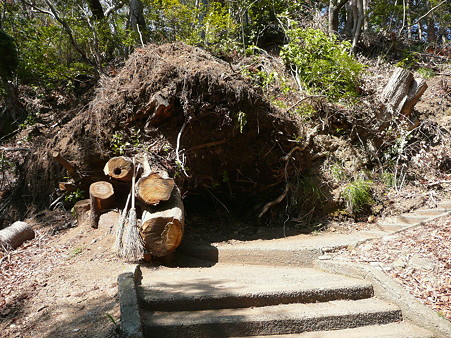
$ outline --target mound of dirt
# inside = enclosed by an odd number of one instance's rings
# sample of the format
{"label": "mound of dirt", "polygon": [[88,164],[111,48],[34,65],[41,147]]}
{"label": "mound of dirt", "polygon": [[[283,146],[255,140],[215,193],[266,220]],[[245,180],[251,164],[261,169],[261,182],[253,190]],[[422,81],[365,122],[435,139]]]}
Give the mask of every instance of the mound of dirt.
{"label": "mound of dirt", "polygon": [[106,178],[101,170],[110,156],[123,152],[130,156],[137,152],[148,152],[154,161],[165,168],[176,180],[183,193],[190,195],[211,195],[225,203],[237,205],[249,204],[250,196],[255,203],[265,203],[282,193],[286,178],[294,168],[298,171],[309,166],[310,158],[297,151],[296,158],[282,159],[295,145],[290,140],[304,136],[298,134],[301,129],[296,121],[284,116],[274,108],[264,96],[261,88],[254,86],[229,64],[212,56],[203,50],[179,43],[158,46],[150,45],[135,52],[115,77],[102,79],[96,95],[88,108],[81,112],[70,122],[55,132],[54,138],[32,156],[25,174],[24,187],[32,198],[34,204],[47,203],[49,192],[64,175],[63,169],[46,155],[51,151],[58,151],[81,170],[84,178],[79,185],[85,192],[91,182]]}

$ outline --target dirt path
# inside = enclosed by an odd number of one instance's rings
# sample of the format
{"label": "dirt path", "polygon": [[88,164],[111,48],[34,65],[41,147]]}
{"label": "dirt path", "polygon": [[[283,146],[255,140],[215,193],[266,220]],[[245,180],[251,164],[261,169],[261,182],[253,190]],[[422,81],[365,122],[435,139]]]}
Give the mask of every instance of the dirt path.
{"label": "dirt path", "polygon": [[116,327],[113,321],[118,322],[119,312],[117,301],[117,275],[131,266],[116,259],[111,249],[115,237],[109,233],[109,224],[115,224],[116,214],[104,214],[98,230],[74,228],[52,237],[43,230],[38,230],[38,236],[25,247],[7,257],[2,257],[0,284],[0,331],[4,337],[116,337]]}

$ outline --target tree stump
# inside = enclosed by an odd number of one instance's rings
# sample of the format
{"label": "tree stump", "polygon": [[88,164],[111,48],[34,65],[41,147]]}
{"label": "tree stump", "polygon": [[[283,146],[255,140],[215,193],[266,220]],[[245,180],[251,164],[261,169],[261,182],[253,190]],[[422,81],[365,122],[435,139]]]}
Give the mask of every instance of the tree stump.
{"label": "tree stump", "polygon": [[4,229],[0,230],[0,249],[15,249],[22,245],[26,240],[30,240],[35,237],[35,233],[29,224],[25,222],[18,221]]}
{"label": "tree stump", "polygon": [[86,224],[90,221],[90,217],[91,201],[90,199],[85,199],[79,201],[75,203],[74,207],[74,212],[76,216],[78,226],[82,226]]}
{"label": "tree stump", "polygon": [[109,176],[120,181],[124,181],[128,182],[132,180],[133,172],[133,163],[131,159],[123,156],[114,157],[109,160],[106,164],[104,168],[104,173]]}
{"label": "tree stump", "polygon": [[184,208],[179,189],[176,186],[173,190],[169,200],[161,203],[156,207],[149,206],[143,211],[142,216],[141,234],[146,248],[153,256],[160,257],[166,256],[177,248],[181,242],[184,230]]}
{"label": "tree stump", "polygon": [[423,79],[414,77],[413,73],[405,69],[397,67],[383,91],[382,94],[382,99],[385,103],[388,111],[392,114],[396,115],[401,114],[408,117],[413,111],[414,107],[421,97],[427,88],[427,84]]}
{"label": "tree stump", "polygon": [[92,183],[89,190],[90,196],[90,224],[92,228],[97,228],[100,215],[102,211],[112,208],[114,205],[114,191],[113,187],[110,183],[103,181]]}

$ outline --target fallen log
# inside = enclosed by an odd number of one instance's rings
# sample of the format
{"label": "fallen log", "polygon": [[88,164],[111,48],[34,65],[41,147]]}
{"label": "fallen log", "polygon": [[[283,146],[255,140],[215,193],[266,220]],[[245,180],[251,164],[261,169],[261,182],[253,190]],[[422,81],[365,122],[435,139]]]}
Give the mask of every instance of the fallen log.
{"label": "fallen log", "polygon": [[71,182],[59,182],[59,189],[63,191],[70,192],[68,193],[73,192],[77,190],[77,188],[75,184]]}
{"label": "fallen log", "polygon": [[16,249],[23,244],[26,240],[30,240],[35,237],[35,233],[29,224],[25,222],[18,221],[4,229],[0,230],[0,250]]}
{"label": "fallen log", "polygon": [[104,173],[109,176],[120,181],[124,181],[128,182],[132,180],[133,172],[133,163],[131,159],[123,156],[114,157],[109,160],[106,164],[104,168]]}
{"label": "fallen log", "polygon": [[145,155],[142,161],[144,169],[143,175],[137,182],[135,188],[137,198],[146,204],[151,205],[156,205],[160,203],[160,201],[166,201],[170,199],[172,191],[173,191],[175,184],[173,179],[169,177],[168,173],[164,169],[158,168],[152,168],[146,156]]}
{"label": "fallen log", "polygon": [[100,181],[94,183],[90,185],[89,191],[90,195],[90,224],[92,228],[97,228],[98,224],[99,218],[102,212],[111,208],[114,206],[115,199],[114,198],[114,191],[113,186],[109,183],[104,181]]}
{"label": "fallen log", "polygon": [[166,256],[177,248],[181,242],[184,230],[184,208],[179,189],[177,187],[173,189],[170,200],[161,203],[157,206],[147,206],[143,212],[140,233],[143,239],[145,247],[153,256],[158,257]]}
{"label": "fallen log", "polygon": [[90,221],[90,217],[91,201],[90,199],[86,199],[76,202],[73,208],[74,209],[74,213],[77,219],[77,222],[78,226],[82,226],[86,224]]}
{"label": "fallen log", "polygon": [[388,111],[392,114],[401,114],[408,117],[413,111],[414,106],[419,100],[427,88],[427,84],[423,79],[414,77],[413,73],[408,70],[398,67],[397,67],[388,82],[382,93],[382,99],[386,106]]}

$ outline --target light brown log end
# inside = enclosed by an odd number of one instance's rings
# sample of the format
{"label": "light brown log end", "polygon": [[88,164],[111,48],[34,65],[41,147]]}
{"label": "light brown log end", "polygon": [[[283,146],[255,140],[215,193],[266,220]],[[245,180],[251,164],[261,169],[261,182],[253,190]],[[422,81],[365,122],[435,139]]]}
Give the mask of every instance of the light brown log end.
{"label": "light brown log end", "polygon": [[149,205],[156,205],[162,201],[167,201],[170,197],[175,185],[173,178],[166,178],[162,177],[159,173],[153,173],[145,177],[141,177],[136,184],[136,195],[138,199],[145,203]]}
{"label": "light brown log end", "polygon": [[131,181],[133,174],[133,164],[132,160],[128,158],[123,156],[114,157],[109,160],[106,164],[104,168],[104,173],[109,176],[115,179],[122,181]]}
{"label": "light brown log end", "polygon": [[90,194],[90,223],[92,228],[97,228],[100,215],[102,211],[112,208],[114,205],[115,200],[114,197],[114,190],[112,185],[108,182],[102,181],[92,183],[89,190]]}

